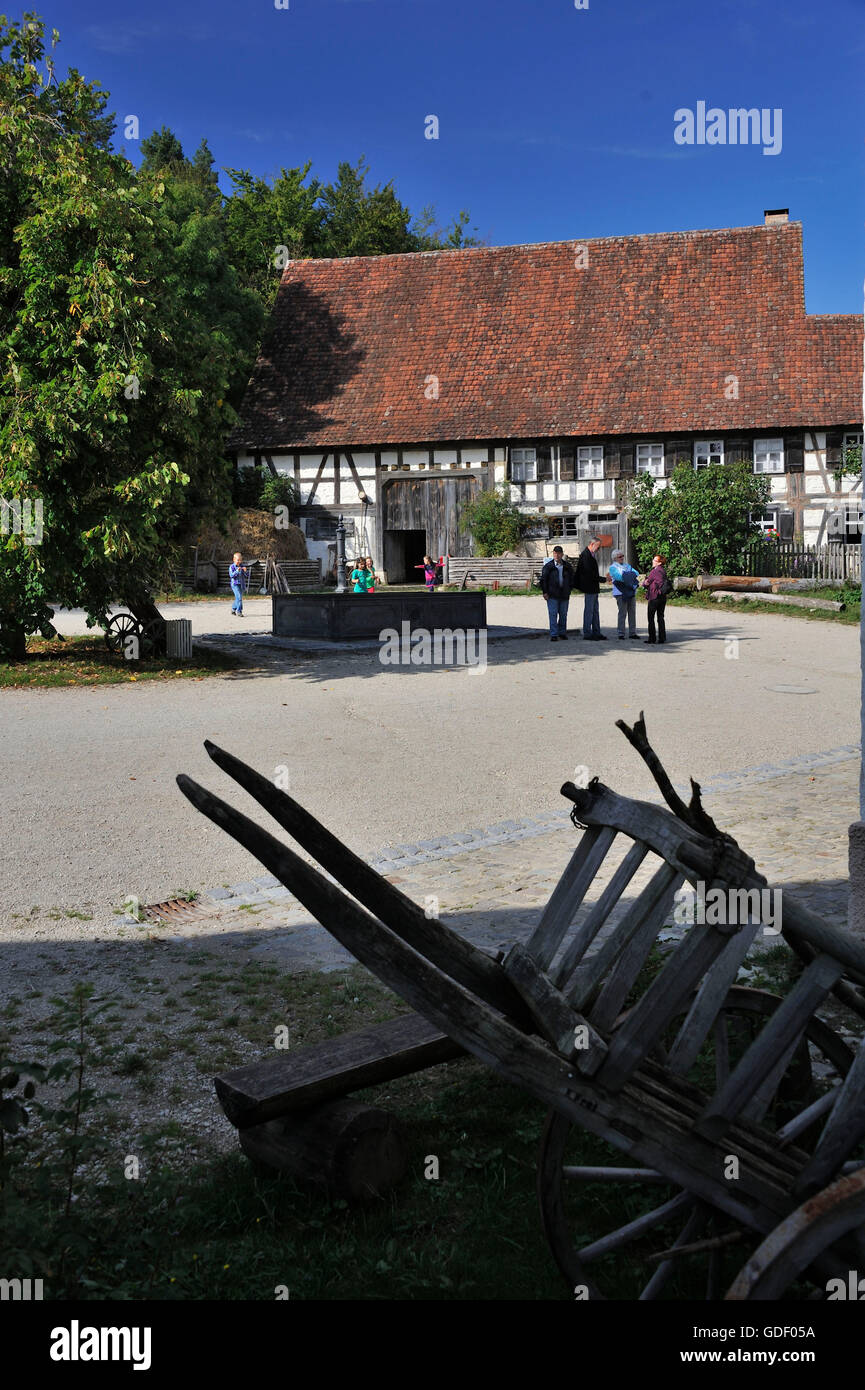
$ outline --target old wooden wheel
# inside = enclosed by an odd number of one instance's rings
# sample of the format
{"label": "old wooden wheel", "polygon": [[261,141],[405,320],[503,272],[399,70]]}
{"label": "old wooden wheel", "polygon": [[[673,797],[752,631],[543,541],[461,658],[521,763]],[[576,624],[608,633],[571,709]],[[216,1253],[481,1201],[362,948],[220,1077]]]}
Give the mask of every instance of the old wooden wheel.
{"label": "old wooden wheel", "polygon": [[161,618],[148,621],[142,626],[140,636],[140,652],[142,656],[148,658],[163,651],[165,640],[165,623]]}
{"label": "old wooden wheel", "polygon": [[[865,1167],[842,1177],[796,1209],[764,1241],[747,1262],[726,1294],[726,1301],[778,1299],[813,1261],[838,1239],[862,1228],[865,1221]],[[852,1293],[844,1289],[840,1297],[858,1297],[858,1272],[855,1276],[856,1287]]]}
{"label": "old wooden wheel", "polygon": [[[572,1289],[585,1289],[588,1298],[635,1297],[641,1300],[696,1297],[719,1299],[757,1236],[740,1228],[732,1219],[653,1170],[625,1165],[621,1152],[599,1140],[587,1140],[585,1132],[555,1111],[549,1113],[542,1138],[538,1171],[538,1193],[542,1226],[556,1262]],[[779,1142],[792,1142],[809,1151],[819,1133],[828,1102],[821,1102],[816,1090],[845,1076],[854,1056],[840,1037],[819,1018],[813,1017],[773,1096],[766,1101],[763,1123],[778,1134]],[[763,1021],[782,1003],[779,997],[757,990],[735,987],[729,991],[714,1028],[687,1075],[708,1095],[719,1088]],[[693,1246],[695,1250],[660,1258],[662,1253]],[[587,1144],[596,1163],[585,1163]]]}
{"label": "old wooden wheel", "polygon": [[123,612],[111,616],[105,628],[104,639],[109,651],[113,655],[126,656],[126,643],[129,637],[134,637],[140,642],[142,633],[140,623],[131,613]]}

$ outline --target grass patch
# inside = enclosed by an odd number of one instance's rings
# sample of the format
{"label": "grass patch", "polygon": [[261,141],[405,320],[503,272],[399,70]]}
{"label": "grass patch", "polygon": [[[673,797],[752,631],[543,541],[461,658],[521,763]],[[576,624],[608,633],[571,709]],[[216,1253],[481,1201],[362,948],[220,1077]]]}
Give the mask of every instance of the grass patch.
{"label": "grass patch", "polygon": [[215,649],[196,649],[193,659],[185,665],[178,665],[178,659],[156,656],[133,663],[110,653],[101,638],[85,636],[80,637],[45,639],[35,637],[28,639],[28,651],[22,661],[0,660],[0,688],[44,688],[71,686],[101,686],[157,680],[200,679],[238,669],[239,660]]}
{"label": "grass patch", "polygon": [[787,595],[787,597],[817,598],[846,603],[843,612],[817,609],[812,610],[794,605],[761,602],[756,596],[748,599],[724,598],[717,601],[704,592],[676,593],[669,596],[667,605],[679,608],[699,608],[720,611],[752,612],[778,615],[813,621],[828,622],[851,626],[859,626],[861,614],[861,588],[857,585],[836,585],[805,591],[800,595]]}

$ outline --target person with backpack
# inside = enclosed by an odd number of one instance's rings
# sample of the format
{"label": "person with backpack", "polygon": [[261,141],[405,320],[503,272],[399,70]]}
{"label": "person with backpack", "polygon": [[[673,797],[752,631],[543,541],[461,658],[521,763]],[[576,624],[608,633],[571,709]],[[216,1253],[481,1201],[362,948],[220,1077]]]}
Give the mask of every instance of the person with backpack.
{"label": "person with backpack", "polygon": [[551,641],[567,640],[567,633],[566,629],[569,600],[574,580],[574,576],[570,566],[565,560],[562,546],[554,546],[552,558],[545,563],[540,573],[540,585],[542,593],[547,603]]}
{"label": "person with backpack", "polygon": [[613,582],[612,591],[617,603],[618,611],[618,640],[625,640],[625,625],[627,620],[630,639],[637,639],[636,604],[636,594],[639,583],[639,574],[625,559],[624,552],[620,550],[612,552],[609,574]]}
{"label": "person with backpack", "polygon": [[[667,597],[673,586],[667,575],[663,557],[656,554],[653,558],[653,567],[649,573],[641,582],[646,591],[648,600],[648,627],[649,635],[646,641],[648,645],[666,643],[666,633],[664,613]],[[656,618],[657,620],[657,639],[656,636]]]}

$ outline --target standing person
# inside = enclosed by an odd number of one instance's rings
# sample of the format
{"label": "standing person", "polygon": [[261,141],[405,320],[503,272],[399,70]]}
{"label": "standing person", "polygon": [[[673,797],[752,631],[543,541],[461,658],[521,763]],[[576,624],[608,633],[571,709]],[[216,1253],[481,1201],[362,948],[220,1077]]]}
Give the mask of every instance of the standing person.
{"label": "standing person", "polygon": [[[648,598],[648,626],[649,636],[646,640],[647,644],[663,644],[666,640],[666,633],[664,613],[669,583],[662,557],[656,554],[653,558],[653,567],[642,583]],[[657,617],[657,640],[655,623]]]}
{"label": "standing person", "polygon": [[576,570],[575,585],[584,593],[583,637],[587,640],[607,640],[600,630],[599,613],[599,595],[600,583],[606,580],[600,576],[595,553],[601,548],[601,542],[594,537],[580,554]]}
{"label": "standing person", "polygon": [[359,556],[356,561],[355,566],[350,575],[350,582],[354,584],[353,593],[367,593],[369,590],[371,577],[375,580],[367,566],[367,556]]}
{"label": "standing person", "polygon": [[565,560],[562,547],[555,546],[552,558],[545,563],[541,571],[540,582],[541,591],[547,603],[548,610],[551,641],[567,640],[566,624],[569,599],[574,580],[573,572]]}
{"label": "standing person", "polygon": [[427,591],[431,593],[434,592],[436,580],[437,564],[429,555],[424,555],[423,565],[417,565],[413,568],[422,568],[424,572],[424,580]]}
{"label": "standing person", "polygon": [[638,635],[636,628],[636,594],[639,583],[639,574],[631,565],[625,562],[624,552],[620,550],[612,552],[609,575],[613,582],[613,591],[618,607],[618,640],[625,640],[625,624],[627,616],[630,639],[636,639]]}
{"label": "standing person", "polygon": [[235,616],[243,616],[242,606],[244,589],[248,578],[248,568],[242,564],[242,553],[238,551],[234,553],[232,562],[229,567],[229,579],[234,598],[231,611]]}

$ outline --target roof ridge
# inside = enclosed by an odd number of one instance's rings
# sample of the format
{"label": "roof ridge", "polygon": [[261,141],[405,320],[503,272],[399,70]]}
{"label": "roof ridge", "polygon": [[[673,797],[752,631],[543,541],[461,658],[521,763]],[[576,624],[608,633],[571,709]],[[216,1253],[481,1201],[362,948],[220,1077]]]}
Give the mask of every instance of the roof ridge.
{"label": "roof ridge", "polygon": [[670,239],[737,234],[755,231],[776,233],[779,229],[802,228],[802,220],[792,220],[785,223],[755,224],[738,227],[704,228],[686,230],[612,234],[605,236],[573,236],[556,240],[533,242],[507,243],[489,246],[441,248],[433,250],[344,257],[302,257],[288,262],[285,269],[293,265],[313,263],[322,265],[343,264],[352,261],[384,262],[399,259],[416,259],[459,254],[487,254],[508,250],[536,249],[546,247],[568,247],[595,242],[624,241],[666,238]]}

